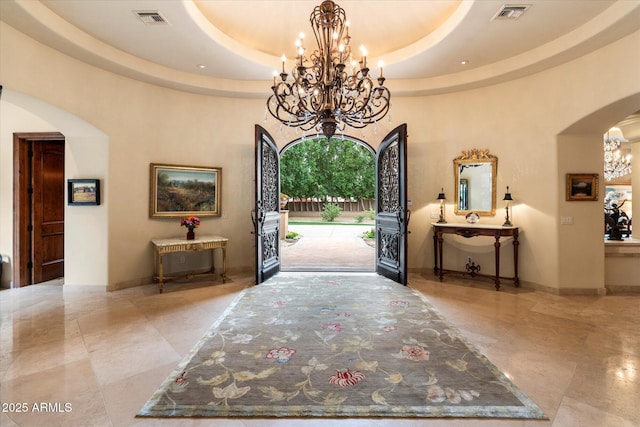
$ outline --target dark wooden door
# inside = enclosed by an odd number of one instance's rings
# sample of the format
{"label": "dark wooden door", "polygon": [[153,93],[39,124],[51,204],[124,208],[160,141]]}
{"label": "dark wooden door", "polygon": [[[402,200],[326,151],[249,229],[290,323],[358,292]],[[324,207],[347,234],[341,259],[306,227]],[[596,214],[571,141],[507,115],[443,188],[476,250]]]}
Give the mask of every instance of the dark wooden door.
{"label": "dark wooden door", "polygon": [[14,133],[14,249],[13,287],[20,287],[64,276],[64,136],[56,131],[48,133]]}
{"label": "dark wooden door", "polygon": [[33,185],[33,283],[39,283],[64,276],[64,143],[60,141],[33,142],[32,180]]}
{"label": "dark wooden door", "polygon": [[376,157],[376,255],[376,272],[406,286],[407,282],[407,238],[410,213],[407,206],[407,172],[406,165],[407,161],[406,144],[407,134],[406,123],[399,126],[385,137],[378,150]]}
{"label": "dark wooden door", "polygon": [[280,186],[279,153],[276,145],[270,135],[261,126],[255,125],[255,207],[252,213],[254,229],[256,252],[256,285],[263,282],[280,271],[281,260],[280,255]]}

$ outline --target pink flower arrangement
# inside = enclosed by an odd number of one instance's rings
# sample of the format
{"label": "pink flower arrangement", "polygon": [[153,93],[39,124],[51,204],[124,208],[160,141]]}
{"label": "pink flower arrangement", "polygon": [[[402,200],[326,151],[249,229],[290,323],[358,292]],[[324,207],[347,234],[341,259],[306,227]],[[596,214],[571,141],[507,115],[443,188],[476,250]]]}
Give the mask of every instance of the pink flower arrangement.
{"label": "pink flower arrangement", "polygon": [[180,225],[183,226],[187,227],[188,229],[192,231],[192,230],[200,225],[200,219],[197,217],[193,216],[189,216],[189,217],[182,219]]}

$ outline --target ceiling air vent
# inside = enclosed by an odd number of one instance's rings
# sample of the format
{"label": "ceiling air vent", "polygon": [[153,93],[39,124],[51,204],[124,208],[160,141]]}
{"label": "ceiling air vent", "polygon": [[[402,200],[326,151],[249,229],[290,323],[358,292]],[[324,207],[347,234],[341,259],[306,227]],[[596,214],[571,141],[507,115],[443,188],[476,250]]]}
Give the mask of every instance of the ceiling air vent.
{"label": "ceiling air vent", "polygon": [[168,21],[157,11],[133,11],[133,13],[137,15],[140,20],[144,23],[148,25],[164,24],[168,24]]}
{"label": "ceiling air vent", "polygon": [[498,12],[491,20],[513,20],[517,19],[523,15],[526,10],[531,6],[529,5],[504,5]]}

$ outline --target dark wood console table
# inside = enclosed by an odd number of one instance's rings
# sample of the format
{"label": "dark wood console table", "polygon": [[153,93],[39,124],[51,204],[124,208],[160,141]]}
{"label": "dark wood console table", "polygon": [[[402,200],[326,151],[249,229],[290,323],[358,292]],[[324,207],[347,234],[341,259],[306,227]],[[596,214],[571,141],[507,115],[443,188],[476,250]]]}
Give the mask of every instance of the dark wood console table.
{"label": "dark wood console table", "polygon": [[[453,224],[445,223],[432,223],[434,235],[434,273],[439,274],[439,280],[443,281],[444,274],[453,273],[469,275],[473,277],[477,276],[491,278],[494,280],[496,290],[500,290],[500,280],[503,279],[513,280],[515,286],[519,288],[518,267],[518,227],[512,227],[484,225]],[[443,270],[443,234],[453,234],[468,238],[481,236],[494,237],[495,259],[495,275],[491,275],[481,274],[477,271],[481,268],[473,263],[468,263],[466,266],[467,271]],[[500,257],[501,237],[513,237],[513,253],[514,277],[504,277],[500,276]]]}

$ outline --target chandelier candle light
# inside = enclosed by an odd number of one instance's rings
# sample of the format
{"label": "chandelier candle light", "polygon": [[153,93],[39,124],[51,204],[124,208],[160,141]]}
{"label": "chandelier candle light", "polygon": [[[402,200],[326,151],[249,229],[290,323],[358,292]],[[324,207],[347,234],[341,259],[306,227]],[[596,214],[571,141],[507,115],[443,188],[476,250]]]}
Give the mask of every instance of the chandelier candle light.
{"label": "chandelier candle light", "polygon": [[305,57],[304,33],[300,33],[296,42],[297,54],[292,72],[292,81],[287,80],[286,63],[286,56],[282,55],[282,72],[278,76],[278,72],[274,71],[272,93],[267,101],[267,107],[270,114],[284,125],[307,131],[321,132],[329,140],[337,130],[342,131],[348,126],[354,128],[362,128],[375,123],[386,115],[390,107],[390,91],[384,86],[383,63],[379,62],[378,87],[374,86],[367,63],[367,52],[364,46],[360,47],[360,60],[353,59],[350,43],[349,26],[344,9],[330,0],[324,0],[320,5],[315,7],[310,16],[310,20],[318,48],[311,54]]}

